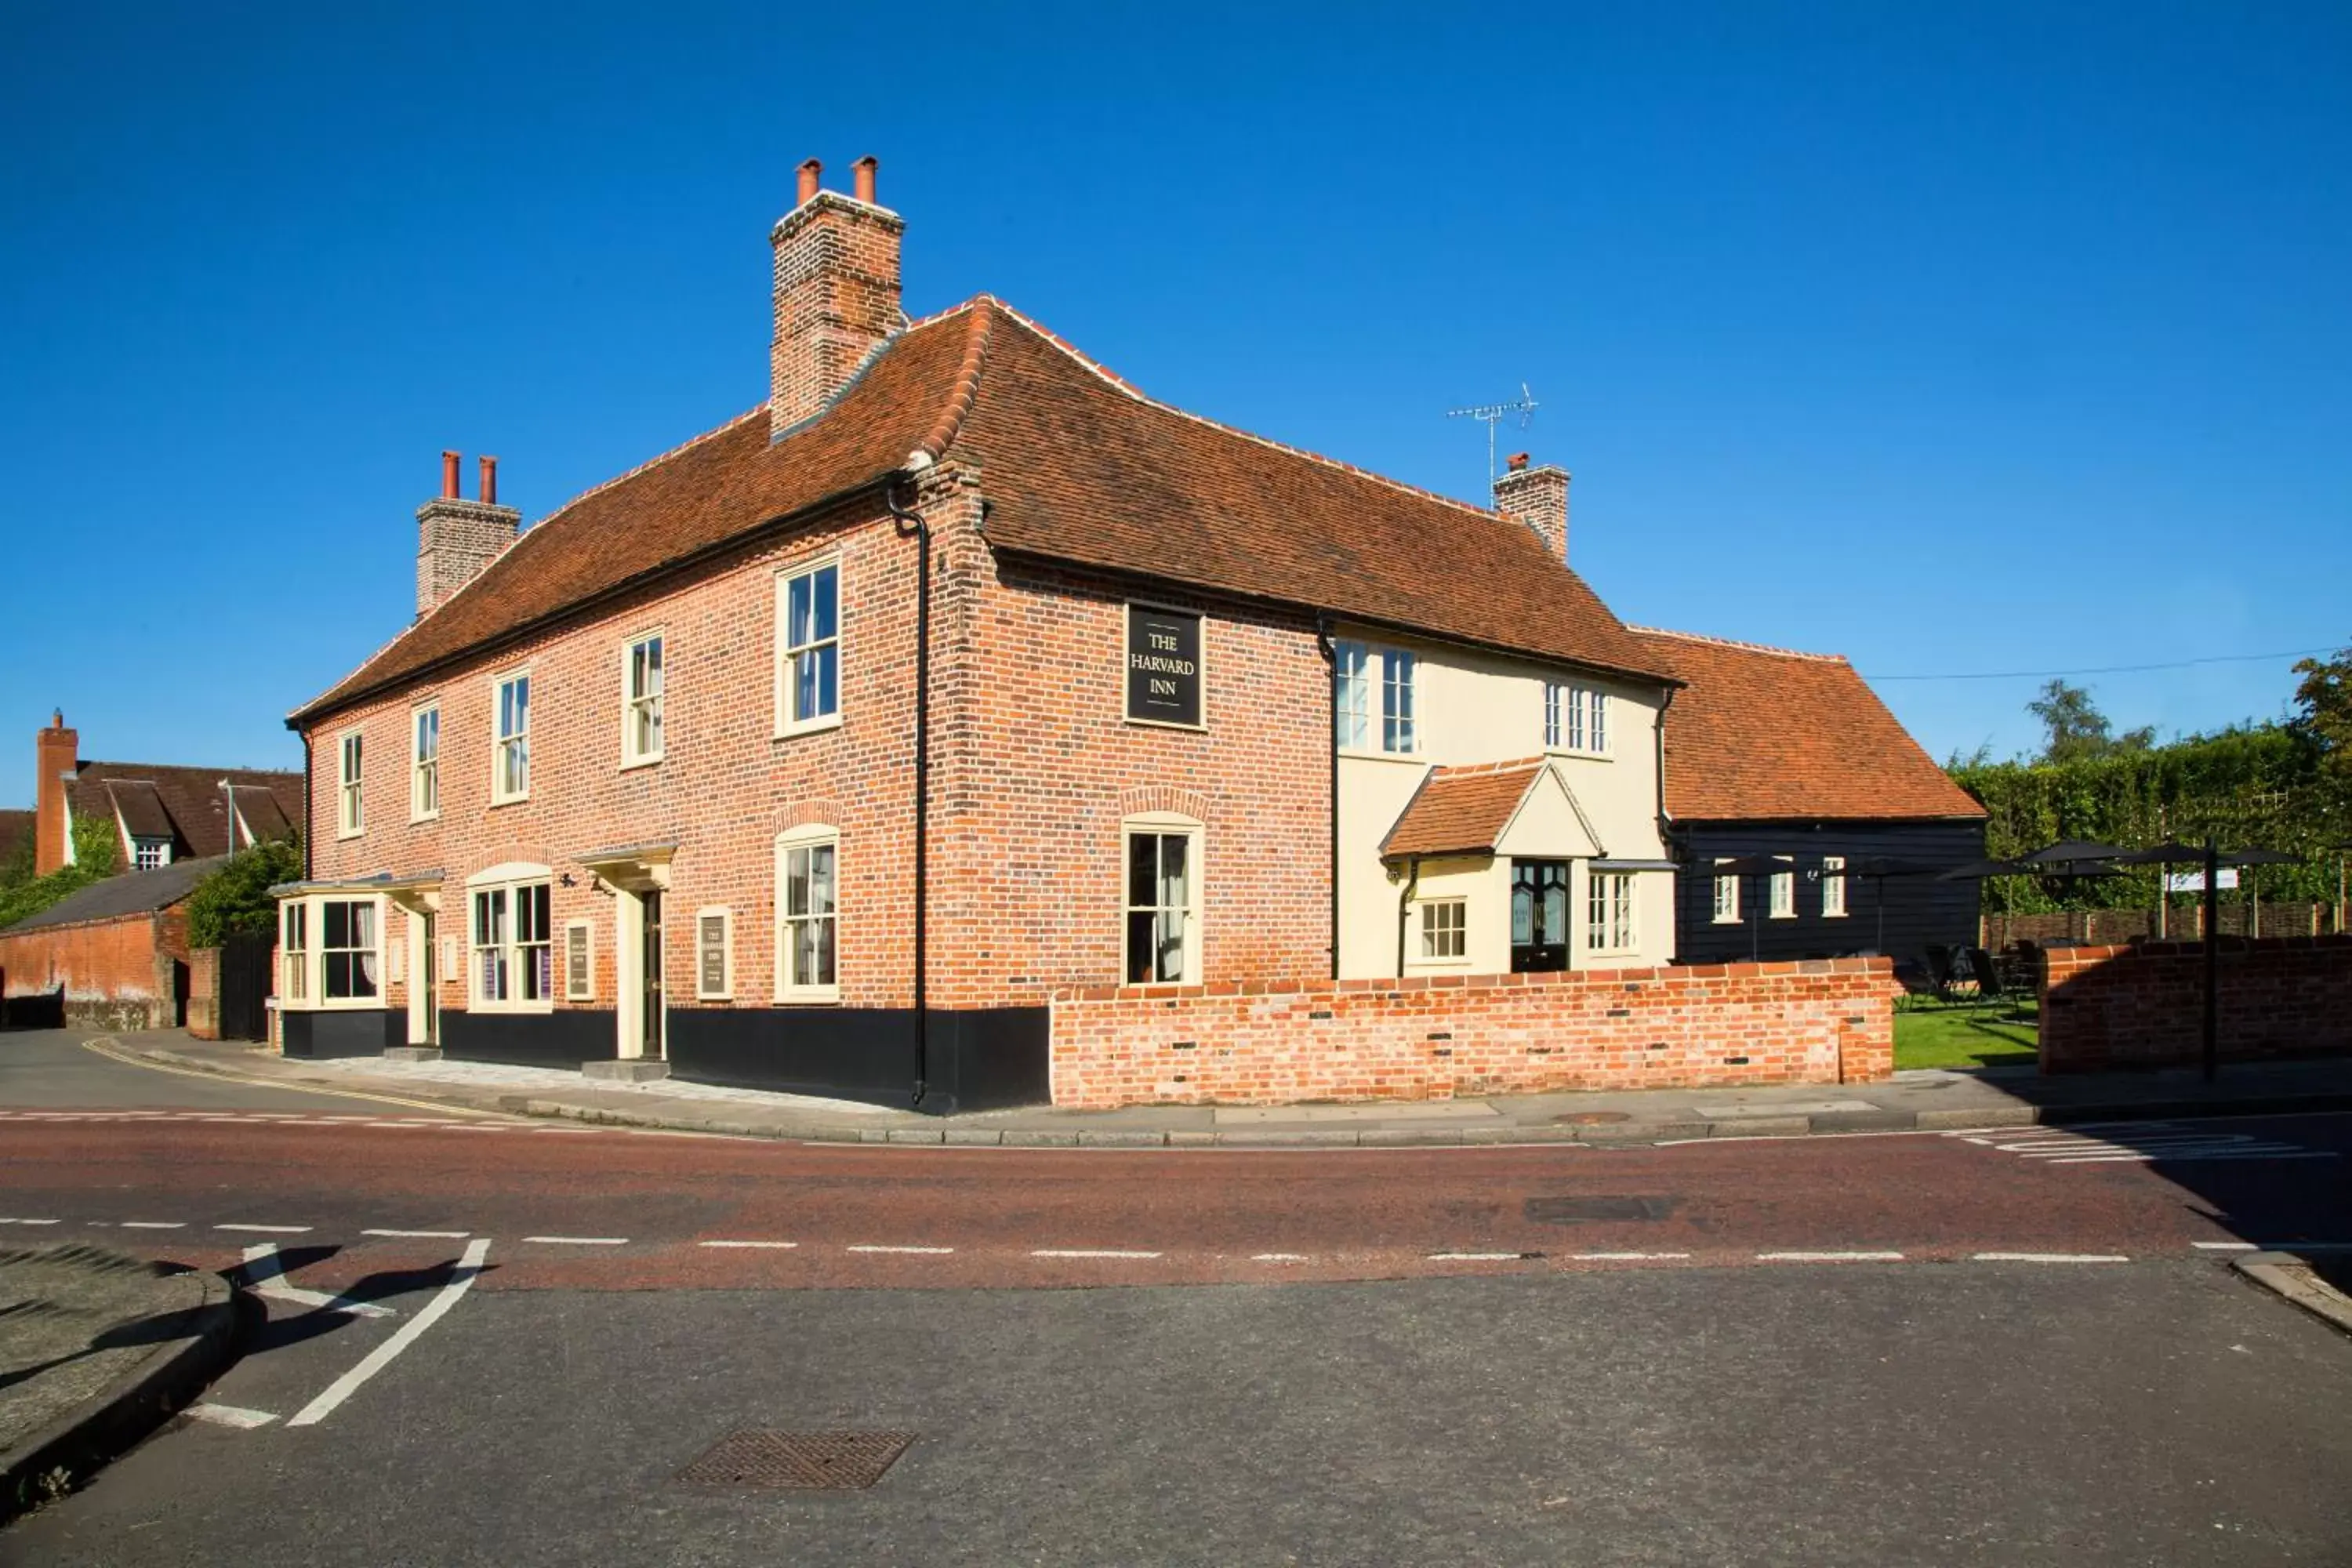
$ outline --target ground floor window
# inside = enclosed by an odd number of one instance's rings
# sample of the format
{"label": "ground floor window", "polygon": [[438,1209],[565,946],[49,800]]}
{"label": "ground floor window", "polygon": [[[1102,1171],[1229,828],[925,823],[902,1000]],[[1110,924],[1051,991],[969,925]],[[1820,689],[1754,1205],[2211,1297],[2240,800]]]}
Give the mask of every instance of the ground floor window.
{"label": "ground floor window", "polygon": [[1466,956],[1466,902],[1462,899],[1423,901],[1421,905],[1421,956],[1425,960],[1460,959]]}
{"label": "ground floor window", "polygon": [[1597,952],[1630,952],[1635,945],[1634,894],[1635,879],[1633,873],[1592,871],[1588,878],[1587,951]]}
{"label": "ground floor window", "polygon": [[282,900],[279,917],[279,1001],[290,1008],[381,1005],[384,980],[383,905],[379,898],[313,893]]}
{"label": "ground floor window", "polygon": [[1822,862],[1821,876],[1822,912],[1823,918],[1841,918],[1847,914],[1846,860],[1843,856],[1823,856]]}
{"label": "ground floor window", "polygon": [[[809,827],[779,837],[777,847],[777,998],[781,1001],[827,1001],[838,998],[837,957],[839,840],[832,828]],[[715,933],[722,942],[729,935],[723,926]],[[721,968],[722,984],[731,984]]]}
{"label": "ground floor window", "polygon": [[1200,967],[1199,939],[1199,825],[1179,820],[1138,819],[1126,824],[1124,835],[1126,891],[1123,975],[1127,984],[1196,983]]}
{"label": "ground floor window", "polygon": [[472,996],[475,1006],[489,1010],[551,1007],[553,986],[550,882],[537,881],[474,888],[471,893]]}
{"label": "ground floor window", "polygon": [[[1713,879],[1713,921],[1717,923],[1737,923],[1740,919],[1739,877],[1735,874],[1717,874]],[[1716,864],[1725,864],[1727,858],[1717,857]]]}

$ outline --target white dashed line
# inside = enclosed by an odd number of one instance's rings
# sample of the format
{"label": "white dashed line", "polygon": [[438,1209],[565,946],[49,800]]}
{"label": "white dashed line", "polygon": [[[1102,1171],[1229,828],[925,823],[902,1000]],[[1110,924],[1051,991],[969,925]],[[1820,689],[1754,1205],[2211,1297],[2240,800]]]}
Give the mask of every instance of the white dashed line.
{"label": "white dashed line", "polygon": [[951,1254],[956,1249],[947,1247],[934,1247],[856,1244],[847,1247],[846,1250],[853,1253],[872,1254],[941,1256]]}
{"label": "white dashed line", "polygon": [[708,1239],[698,1243],[702,1247],[730,1249],[793,1249],[799,1246],[798,1242],[779,1240],[735,1239]]}
{"label": "white dashed line", "polygon": [[1307,1255],[1288,1253],[1270,1252],[1253,1255],[1250,1260],[1260,1262],[1275,1262],[1279,1263],[1304,1262],[1308,1260]]}
{"label": "white dashed line", "polygon": [[185,1222],[163,1222],[130,1221],[121,1223],[121,1228],[139,1229],[152,1229],[158,1230],[185,1228]]}
{"label": "white dashed line", "polygon": [[224,1405],[200,1402],[186,1407],[184,1414],[192,1418],[240,1430],[249,1430],[264,1426],[277,1419],[273,1413]]}
{"label": "white dashed line", "polygon": [[1635,1261],[1687,1259],[1691,1255],[1685,1252],[1597,1251],[1568,1255],[1574,1260],[1607,1261]]}
{"label": "white dashed line", "polygon": [[369,1228],[362,1230],[361,1234],[369,1237],[404,1238],[465,1239],[471,1232],[460,1230],[426,1230]]}
{"label": "white dashed line", "polygon": [[1905,1254],[1895,1251],[1776,1251],[1757,1253],[1758,1261],[1786,1262],[1902,1261]]}
{"label": "white dashed line", "polygon": [[1041,1248],[1032,1250],[1030,1256],[1042,1258],[1103,1259],[1156,1259],[1164,1256],[1159,1251],[1108,1249],[1061,1249]]}
{"label": "white dashed line", "polygon": [[307,1226],[292,1226],[249,1223],[219,1223],[211,1227],[217,1230],[265,1234],[309,1234],[313,1227]]}
{"label": "white dashed line", "polygon": [[54,1226],[59,1224],[59,1220],[53,1218],[11,1218],[0,1220],[0,1224],[8,1224],[36,1226]]}
{"label": "white dashed line", "polygon": [[592,1237],[541,1235],[522,1237],[524,1243],[555,1245],[601,1247],[626,1245],[628,1237]]}
{"label": "white dashed line", "polygon": [[2123,1255],[2014,1252],[1983,1252],[1971,1255],[1972,1261],[2063,1264],[2110,1264],[2129,1262],[2129,1258]]}
{"label": "white dashed line", "polygon": [[465,1293],[480,1272],[490,1243],[487,1237],[469,1242],[454,1274],[432,1300],[390,1337],[287,1422],[289,1426],[310,1425],[321,1420],[451,1309]]}
{"label": "white dashed line", "polygon": [[1428,1261],[1521,1261],[1538,1258],[1540,1254],[1516,1252],[1472,1252],[1448,1251],[1426,1255]]}
{"label": "white dashed line", "polygon": [[2195,1249],[2211,1251],[2250,1251],[2258,1249],[2254,1243],[2243,1241],[2198,1241],[2191,1244]]}

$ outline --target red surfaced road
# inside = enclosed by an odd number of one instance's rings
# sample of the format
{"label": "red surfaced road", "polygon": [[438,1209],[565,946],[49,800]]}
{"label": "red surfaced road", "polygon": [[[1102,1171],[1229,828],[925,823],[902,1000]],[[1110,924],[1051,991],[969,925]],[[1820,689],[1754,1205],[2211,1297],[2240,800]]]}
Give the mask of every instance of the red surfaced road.
{"label": "red surfaced road", "polygon": [[[1466,1268],[1627,1266],[1581,1253],[1688,1254],[1654,1264],[1752,1262],[1761,1251],[1889,1250],[1931,1259],[1994,1251],[2183,1256],[2196,1241],[2307,1239],[2352,1229],[2352,1159],[2056,1165],[1946,1135],[1736,1142],[1614,1151],[1571,1147],[1289,1152],[1037,1151],[802,1145],[507,1125],[496,1131],[181,1119],[146,1122],[10,1121],[0,1131],[0,1246],[38,1239],[104,1239],[207,1264],[262,1239],[314,1254],[303,1280],[327,1286],[413,1258],[449,1256],[454,1241],[363,1236],[366,1229],[461,1232],[495,1238],[497,1271],[484,1287],[996,1286],[1387,1277]],[[2198,1124],[2326,1152],[2352,1149],[2352,1117]],[[1524,1261],[1433,1258],[1445,1253],[1540,1255]],[[620,1238],[621,1246],[579,1246],[532,1237]],[[792,1247],[709,1247],[712,1240],[797,1244]],[[1157,1257],[1038,1257],[1037,1253],[1157,1253]],[[2116,1130],[2105,1137],[2162,1140],[2166,1133]]]}

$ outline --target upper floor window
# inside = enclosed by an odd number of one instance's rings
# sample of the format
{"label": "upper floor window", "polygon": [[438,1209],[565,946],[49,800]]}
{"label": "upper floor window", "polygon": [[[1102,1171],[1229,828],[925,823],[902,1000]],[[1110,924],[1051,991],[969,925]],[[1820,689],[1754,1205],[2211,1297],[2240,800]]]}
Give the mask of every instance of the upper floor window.
{"label": "upper floor window", "polygon": [[526,798],[530,789],[530,674],[525,672],[499,679],[496,683],[494,708],[493,804]]}
{"label": "upper floor window", "polygon": [[362,735],[355,731],[341,735],[339,744],[339,804],[338,834],[345,838],[363,832],[362,796]]}
{"label": "upper floor window", "polygon": [[1378,647],[1352,641],[1334,645],[1336,742],[1340,749],[1408,754],[1418,750],[1415,725],[1417,658],[1409,650]]}
{"label": "upper floor window", "polygon": [[172,842],[169,838],[148,837],[135,837],[132,840],[132,865],[134,869],[154,869],[168,865],[171,861]]}
{"label": "upper floor window", "polygon": [[830,827],[807,826],[780,837],[777,846],[777,1000],[821,1001],[837,999],[837,837]]}
{"label": "upper floor window", "polygon": [[1608,752],[1608,697],[1604,691],[1575,685],[1547,682],[1544,689],[1544,744],[1547,749],[1601,753]]}
{"label": "upper floor window", "polygon": [[552,1005],[553,985],[550,882],[541,880],[475,888],[471,893],[471,933],[474,956],[472,994],[474,1006],[487,1010],[538,1010]]}
{"label": "upper floor window", "polygon": [[783,630],[779,654],[779,718],[781,730],[810,728],[839,721],[839,565],[831,562],[782,578],[780,591]]}
{"label": "upper floor window", "polygon": [[411,811],[413,819],[427,819],[438,815],[437,763],[440,714],[437,705],[415,710],[412,724],[412,775]]}
{"label": "upper floor window", "polygon": [[1633,873],[1593,871],[1588,877],[1587,949],[1596,952],[1619,952],[1631,951],[1636,944],[1634,911],[1635,878]]}
{"label": "upper floor window", "polygon": [[1847,914],[1846,859],[1842,856],[1824,856],[1822,860],[1821,878],[1822,912],[1823,918],[1841,918]]}
{"label": "upper floor window", "polygon": [[656,633],[628,643],[624,655],[624,713],[623,758],[625,766],[656,762],[663,757],[664,637]]}

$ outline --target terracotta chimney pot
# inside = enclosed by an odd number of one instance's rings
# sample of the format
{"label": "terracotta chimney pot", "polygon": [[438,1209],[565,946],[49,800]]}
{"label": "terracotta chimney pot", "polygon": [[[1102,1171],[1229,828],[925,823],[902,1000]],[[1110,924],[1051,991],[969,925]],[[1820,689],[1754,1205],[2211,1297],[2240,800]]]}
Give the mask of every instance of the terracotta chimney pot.
{"label": "terracotta chimney pot", "polygon": [[803,163],[798,168],[798,192],[796,205],[805,204],[819,194],[822,163],[813,158]]}

